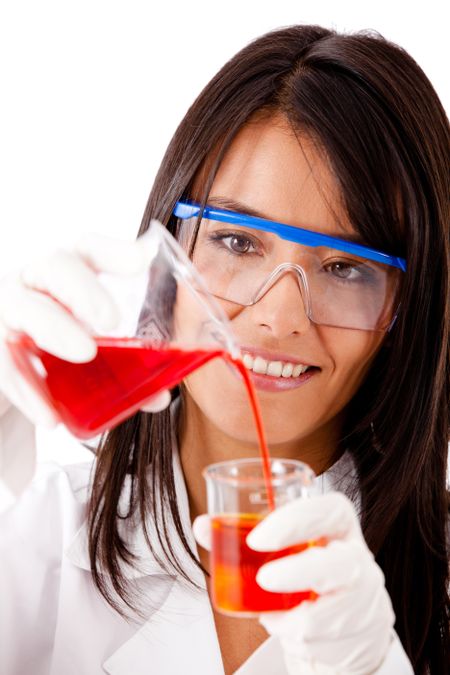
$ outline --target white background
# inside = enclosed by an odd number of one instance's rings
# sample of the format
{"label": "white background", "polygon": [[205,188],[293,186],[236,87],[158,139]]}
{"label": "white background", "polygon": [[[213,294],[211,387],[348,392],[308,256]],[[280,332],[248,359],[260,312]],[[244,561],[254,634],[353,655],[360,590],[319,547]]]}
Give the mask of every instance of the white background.
{"label": "white background", "polygon": [[[435,87],[447,111],[450,106],[448,27],[444,0],[410,1],[380,0],[376,2],[328,0],[230,0],[221,3],[203,0],[156,1],[122,0],[2,0],[0,12],[0,225],[1,229],[0,276],[36,254],[58,244],[66,244],[85,231],[97,231],[134,239],[151,185],[165,149],[177,125],[196,95],[228,58],[254,38],[271,29],[295,23],[316,23],[346,31],[372,28],[405,48],[419,63]],[[71,462],[84,456],[62,430],[41,436],[42,454]]]}

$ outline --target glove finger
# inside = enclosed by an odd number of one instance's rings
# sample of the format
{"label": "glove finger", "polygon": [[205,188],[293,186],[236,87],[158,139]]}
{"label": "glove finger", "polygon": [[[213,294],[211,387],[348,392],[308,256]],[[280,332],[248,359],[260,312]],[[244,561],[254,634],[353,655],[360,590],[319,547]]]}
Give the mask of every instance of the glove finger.
{"label": "glove finger", "polygon": [[[307,600],[290,610],[279,612],[266,612],[260,615],[260,622],[270,634],[290,640],[310,642],[326,638],[331,640],[336,639],[343,635],[350,620],[354,625],[358,617],[358,609],[353,606],[354,595],[345,591],[341,591],[333,594],[319,596],[313,601]],[[356,633],[353,629],[351,633]]]}
{"label": "glove finger", "polygon": [[284,657],[289,673],[296,673],[303,675],[325,675],[348,674],[361,675],[378,672],[378,667],[389,647],[391,639],[391,631],[388,626],[381,626],[381,632],[370,631],[361,634],[351,631],[347,633],[330,635],[326,630],[318,630],[309,637],[298,624],[276,629],[274,627],[272,618],[264,616],[259,620],[269,634],[278,637],[283,648]]}
{"label": "glove finger", "polygon": [[106,236],[93,233],[86,234],[75,243],[75,249],[87,264],[96,272],[103,272],[128,276],[140,273],[145,269],[146,263],[146,257],[144,247],[139,239],[135,241],[120,240]]}
{"label": "glove finger", "polygon": [[211,549],[212,532],[211,523],[210,515],[204,514],[199,516],[194,520],[193,525],[193,531],[194,537],[199,545],[210,552]]}
{"label": "glove finger", "polygon": [[334,658],[336,663],[344,662],[351,651],[350,647],[365,650],[370,649],[370,645],[378,645],[388,638],[396,621],[388,595],[383,585],[372,594],[356,589],[352,592],[341,591],[328,595],[320,596],[313,602],[306,601],[286,612],[268,612],[260,615],[260,622],[270,635],[278,636],[286,644],[319,662],[324,660],[328,661],[328,656]]}
{"label": "glove finger", "polygon": [[249,547],[258,551],[276,551],[289,546],[322,538],[333,539],[349,538],[356,536],[362,536],[358,519],[353,505],[346,496],[337,492],[303,498],[299,498],[276,509],[267,516],[249,534],[246,541]]}
{"label": "glove finger", "polygon": [[97,329],[101,332],[110,330],[116,326],[120,318],[119,311],[113,299],[99,281],[95,273],[76,254],[66,251],[58,251],[46,259],[34,262],[27,266],[21,273],[21,279],[25,286],[37,290],[48,292],[54,298],[64,305],[80,320]]}
{"label": "glove finger", "polygon": [[362,573],[367,558],[371,555],[363,542],[355,541],[346,542],[340,541],[333,541],[324,547],[311,547],[301,553],[289,555],[264,564],[258,571],[256,579],[259,585],[267,591],[278,592],[292,592],[304,590],[312,590],[319,594],[323,594],[333,592],[357,583]]}
{"label": "glove finger", "polygon": [[142,411],[146,412],[155,413],[163,410],[168,407],[171,401],[171,396],[169,390],[164,390],[153,396],[141,407]]}
{"label": "glove finger", "polygon": [[15,290],[13,295],[8,296],[8,302],[3,296],[1,311],[4,324],[3,333],[7,330],[25,333],[31,337],[38,347],[60,358],[76,363],[86,362],[91,360],[95,357],[97,350],[96,342],[73,317],[56,302],[49,297],[37,291],[29,290],[19,286]]}

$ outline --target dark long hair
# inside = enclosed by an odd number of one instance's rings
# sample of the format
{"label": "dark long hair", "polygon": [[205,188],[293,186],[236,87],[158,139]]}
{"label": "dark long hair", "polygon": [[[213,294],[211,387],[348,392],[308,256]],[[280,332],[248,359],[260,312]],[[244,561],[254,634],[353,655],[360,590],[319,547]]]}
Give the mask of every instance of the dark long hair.
{"label": "dark long hair", "polygon": [[[450,661],[448,624],[449,612],[446,530],[448,507],[446,476],[448,431],[449,295],[448,290],[449,246],[449,129],[446,115],[432,86],[420,68],[406,52],[376,34],[341,35],[317,26],[294,26],[269,33],[248,45],[224,66],[194,102],[169,145],[146,206],[140,231],[148,229],[151,218],[158,218],[174,233],[177,224],[171,214],[175,201],[191,194],[194,178],[207,159],[214,156],[205,185],[205,199],[222,156],[240,127],[257,111],[282,112],[296,132],[308,134],[325,151],[341,189],[342,198],[351,221],[367,243],[406,257],[408,266],[401,292],[401,312],[362,386],[349,405],[342,443],[352,453],[358,470],[364,536],[383,571],[395,611],[397,631],[417,673],[444,674]],[[99,447],[90,510],[90,554],[96,585],[111,604],[119,609],[118,597],[133,608],[134,602],[121,571],[121,562],[134,560],[118,530],[118,501],[127,475],[132,477],[129,516],[137,513],[144,524],[149,515],[159,521],[158,533],[166,555],[163,564],[187,576],[165,533],[169,517],[174,522],[181,541],[192,558],[179,515],[174,482],[169,410],[153,415],[141,412],[108,433]]]}

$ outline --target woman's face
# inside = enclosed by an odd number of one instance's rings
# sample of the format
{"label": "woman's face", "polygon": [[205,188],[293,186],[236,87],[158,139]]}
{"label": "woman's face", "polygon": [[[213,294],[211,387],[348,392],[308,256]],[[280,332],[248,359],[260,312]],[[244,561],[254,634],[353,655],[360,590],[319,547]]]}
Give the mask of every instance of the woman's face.
{"label": "woman's face", "polygon": [[[298,377],[277,376],[279,365],[271,365],[272,375],[252,373],[261,407],[269,444],[272,448],[296,445],[338,423],[340,413],[358,389],[383,340],[384,333],[322,326],[311,322],[306,315],[299,284],[294,275],[286,274],[254,305],[242,308],[225,301],[221,302],[231,321],[231,326],[244,354],[248,367],[264,371],[264,362],[314,366]],[[208,203],[237,211],[244,210],[237,205],[244,205],[268,219],[344,238],[355,233],[344,212],[336,182],[323,158],[310,140],[296,137],[282,117],[249,122],[239,133],[226,153],[211,189]],[[249,444],[256,440],[250,409],[243,385],[220,360],[214,360],[185,379],[191,414],[194,410],[206,422],[235,440]],[[298,244],[277,239],[275,255],[277,262],[297,262]]]}

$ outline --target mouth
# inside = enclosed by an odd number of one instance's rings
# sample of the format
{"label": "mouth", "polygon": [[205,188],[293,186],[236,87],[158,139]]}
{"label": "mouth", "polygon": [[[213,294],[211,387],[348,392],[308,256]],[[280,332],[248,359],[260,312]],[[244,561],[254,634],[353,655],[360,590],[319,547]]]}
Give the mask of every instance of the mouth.
{"label": "mouth", "polygon": [[264,356],[259,351],[242,348],[242,359],[245,366],[252,374],[252,380],[257,388],[272,391],[277,391],[297,388],[309,380],[312,376],[320,371],[319,367],[293,359],[286,355],[272,355],[268,352],[263,352]]}

